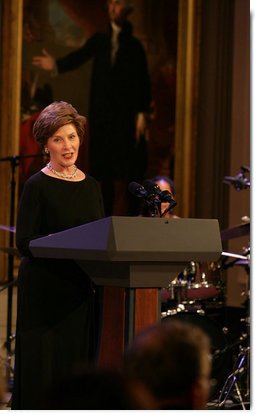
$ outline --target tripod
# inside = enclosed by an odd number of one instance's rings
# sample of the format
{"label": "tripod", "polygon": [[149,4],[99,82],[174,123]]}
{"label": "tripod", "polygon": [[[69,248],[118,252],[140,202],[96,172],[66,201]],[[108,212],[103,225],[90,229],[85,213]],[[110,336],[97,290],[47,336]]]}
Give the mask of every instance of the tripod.
{"label": "tripod", "polygon": [[[21,159],[28,158],[43,157],[43,154],[35,154],[31,155],[16,155],[0,158],[0,162],[9,162],[11,170],[11,181],[10,204],[10,216],[9,220],[10,226],[5,228],[9,230],[9,243],[8,264],[7,283],[1,290],[8,289],[7,306],[7,324],[6,341],[5,345],[7,350],[7,355],[11,357],[11,342],[13,338],[11,331],[12,331],[12,309],[13,287],[15,283],[13,274],[14,270],[14,239],[15,229],[14,225],[15,219],[15,195],[16,189],[15,170],[18,165]],[[4,225],[2,228],[5,229]]]}
{"label": "tripod", "polygon": [[[224,407],[233,390],[235,391],[237,398],[237,403],[241,404],[241,408],[244,410],[248,409],[250,399],[249,374],[250,346],[245,347],[241,346],[240,351],[238,355],[234,366],[233,371],[227,378],[224,385],[218,400],[217,406],[219,409]],[[243,378],[246,374],[245,380],[243,386]]]}

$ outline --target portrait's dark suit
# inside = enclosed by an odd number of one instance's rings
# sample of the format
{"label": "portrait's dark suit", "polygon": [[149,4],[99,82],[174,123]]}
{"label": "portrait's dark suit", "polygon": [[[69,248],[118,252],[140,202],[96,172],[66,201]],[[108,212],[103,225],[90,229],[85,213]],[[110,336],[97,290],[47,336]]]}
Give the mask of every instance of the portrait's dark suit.
{"label": "portrait's dark suit", "polygon": [[[113,63],[111,59],[111,26],[108,33],[98,33],[89,38],[81,48],[57,60],[58,73],[62,73],[76,68],[87,61],[93,59],[90,89],[89,122],[89,172],[100,181],[113,179],[138,180],[143,167],[137,163],[137,146],[135,138],[135,125],[136,117],[139,112],[148,112],[150,108],[151,93],[150,82],[146,57],[144,49],[140,41],[132,35],[132,25],[126,21],[119,35],[118,40],[119,46]],[[144,163],[141,158],[140,163]]]}

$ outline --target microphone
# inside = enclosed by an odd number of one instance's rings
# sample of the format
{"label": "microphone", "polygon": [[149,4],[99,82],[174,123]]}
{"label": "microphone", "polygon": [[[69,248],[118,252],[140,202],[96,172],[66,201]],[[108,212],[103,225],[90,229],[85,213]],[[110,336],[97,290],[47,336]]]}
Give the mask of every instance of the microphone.
{"label": "microphone", "polygon": [[128,190],[135,196],[140,197],[146,199],[148,198],[148,193],[142,185],[136,182],[130,182],[128,186]]}
{"label": "microphone", "polygon": [[154,182],[150,180],[146,180],[143,182],[144,186],[144,187],[149,193],[154,195],[158,197],[161,203],[169,203],[171,206],[171,208],[174,208],[177,204],[173,198],[172,199],[172,195],[168,190],[164,190],[162,191],[158,185]]}
{"label": "microphone", "polygon": [[154,182],[151,180],[144,180],[143,184],[145,188],[150,194],[159,195],[161,194],[161,190],[159,186]]}
{"label": "microphone", "polygon": [[148,206],[150,207],[152,216],[158,216],[160,215],[159,208],[161,202],[160,201],[157,195],[154,194],[149,192],[140,184],[136,182],[132,182],[128,184],[128,189],[133,195],[144,199]]}
{"label": "microphone", "polygon": [[164,189],[161,193],[161,202],[166,203],[170,203],[172,209],[173,208],[177,205],[177,203],[172,197],[171,193],[169,191],[165,190]]}

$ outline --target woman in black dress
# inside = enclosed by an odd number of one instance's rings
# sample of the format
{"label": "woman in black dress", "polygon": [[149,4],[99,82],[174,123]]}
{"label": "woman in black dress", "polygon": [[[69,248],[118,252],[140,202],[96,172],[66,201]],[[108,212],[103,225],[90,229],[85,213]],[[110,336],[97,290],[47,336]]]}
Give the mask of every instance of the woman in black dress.
{"label": "woman in black dress", "polygon": [[39,409],[38,405],[43,395],[55,384],[81,366],[92,363],[95,355],[95,291],[92,282],[73,260],[34,258],[29,248],[30,240],[57,232],[99,219],[104,216],[104,212],[100,188],[96,180],[74,166],[78,156],[79,148],[85,134],[86,119],[82,116],[67,102],[54,102],[43,110],[34,124],[34,137],[49,157],[49,163],[40,171],[29,178],[24,187],[18,212],[16,232],[17,246],[23,258],[20,266],[18,278],[18,297],[14,387],[12,401],[12,409]]}

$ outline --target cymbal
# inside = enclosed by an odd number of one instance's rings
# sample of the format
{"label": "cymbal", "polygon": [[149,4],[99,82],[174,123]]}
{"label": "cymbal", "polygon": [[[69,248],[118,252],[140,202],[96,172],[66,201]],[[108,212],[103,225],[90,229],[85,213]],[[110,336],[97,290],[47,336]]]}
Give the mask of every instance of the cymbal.
{"label": "cymbal", "polygon": [[224,252],[224,251],[220,254],[223,256],[229,257],[233,258],[240,259],[244,260],[248,258],[244,255],[237,254],[228,252]]}
{"label": "cymbal", "polygon": [[15,233],[16,233],[16,229],[17,228],[8,226],[4,225],[1,225],[0,223],[0,229]]}
{"label": "cymbal", "polygon": [[242,259],[244,260],[239,260],[235,262],[235,265],[244,266],[249,266],[250,264],[250,262],[247,258],[246,260]]}
{"label": "cymbal", "polygon": [[251,234],[250,233],[250,223],[243,223],[230,228],[225,229],[221,231],[221,238],[223,241],[247,235]]}
{"label": "cymbal", "polygon": [[10,255],[16,256],[19,257],[21,256],[17,248],[11,247],[0,247],[0,251],[1,251]]}
{"label": "cymbal", "polygon": [[222,256],[225,256],[229,258],[234,258],[234,260],[226,262],[224,261],[222,264],[222,269],[226,269],[230,267],[237,266],[241,266],[250,267],[250,258],[247,258],[249,257],[243,255],[226,252],[222,252]]}

